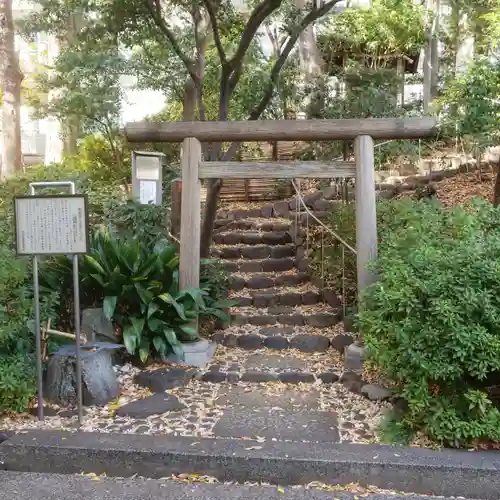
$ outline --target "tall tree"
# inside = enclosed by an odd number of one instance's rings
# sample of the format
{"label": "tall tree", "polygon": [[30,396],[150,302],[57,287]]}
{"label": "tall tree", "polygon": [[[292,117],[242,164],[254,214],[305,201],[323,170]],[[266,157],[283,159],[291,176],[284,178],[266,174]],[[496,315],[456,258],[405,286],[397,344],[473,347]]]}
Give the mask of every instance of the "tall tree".
{"label": "tall tree", "polygon": [[[68,13],[78,11],[86,20],[85,27],[76,35],[77,39],[97,40],[104,33],[114,37],[119,45],[131,55],[130,71],[140,78],[143,87],[160,88],[168,95],[182,96],[185,83],[189,78],[196,89],[197,113],[200,120],[206,119],[206,81],[217,85],[218,93],[216,119],[229,120],[235,96],[239,92],[246,95],[249,111],[246,117],[251,120],[259,119],[271,101],[282,70],[304,29],[329,12],[340,0],[322,0],[318,3],[309,1],[300,9],[291,0],[259,0],[239,10],[231,0],[110,0],[101,3],[90,0],[38,0],[42,8],[36,15],[39,29],[45,24],[45,31],[56,31],[64,28],[63,22]],[[279,18],[283,40],[280,53],[265,65],[267,71],[244,77],[259,51],[259,42],[264,25],[273,18]],[[202,257],[208,255],[221,184],[217,179],[209,182],[200,244]],[[205,156],[211,160],[219,159],[230,160],[235,154],[239,144],[234,143],[224,150],[221,143],[204,147]],[[213,49],[216,54],[216,65],[208,68],[206,54]],[[251,93],[240,85],[250,80],[256,93]]]}
{"label": "tall tree", "polygon": [[22,169],[21,132],[20,114],[21,98],[21,84],[24,77],[20,68],[18,55],[15,46],[15,34],[12,9],[12,0],[0,0],[0,74],[2,90],[2,148],[0,172],[0,177],[5,178]]}

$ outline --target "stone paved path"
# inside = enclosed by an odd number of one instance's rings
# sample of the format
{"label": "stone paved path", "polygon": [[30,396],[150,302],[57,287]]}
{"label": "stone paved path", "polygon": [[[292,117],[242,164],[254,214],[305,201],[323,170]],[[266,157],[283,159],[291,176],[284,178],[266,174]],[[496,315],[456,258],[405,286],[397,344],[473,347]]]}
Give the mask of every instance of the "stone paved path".
{"label": "stone paved path", "polygon": [[375,440],[375,430],[386,408],[386,403],[374,402],[349,391],[347,386],[361,385],[361,381],[342,378],[344,347],[353,342],[353,336],[343,331],[341,308],[338,298],[311,285],[302,256],[295,254],[297,239],[302,237],[283,202],[278,202],[275,209],[268,206],[256,211],[229,214],[217,221],[212,254],[222,259],[231,274],[231,296],[240,302],[231,311],[232,322],[227,328],[215,332],[212,337],[219,345],[210,364],[201,370],[158,366],[154,371],[141,371],[129,365],[118,368],[122,392],[119,400],[103,408],[87,407],[84,425],[79,428],[74,411],[47,409],[45,423],[39,423],[33,417],[0,419],[0,430],[18,430],[36,427],[71,430],[235,438],[239,439],[335,442],[339,441],[368,442]]}

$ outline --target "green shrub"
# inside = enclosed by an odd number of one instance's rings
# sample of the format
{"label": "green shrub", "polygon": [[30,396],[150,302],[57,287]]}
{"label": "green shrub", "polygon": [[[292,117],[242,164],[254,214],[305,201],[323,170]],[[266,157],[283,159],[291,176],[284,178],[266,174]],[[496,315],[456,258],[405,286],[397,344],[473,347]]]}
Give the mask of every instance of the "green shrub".
{"label": "green shrub", "polygon": [[363,299],[363,309],[358,318],[370,357],[396,385],[398,393],[406,403],[405,409],[393,414],[386,429],[392,438],[407,439],[420,431],[433,440],[451,446],[467,446],[477,440],[500,440],[500,413],[488,387],[500,381],[500,210],[485,202],[476,201],[466,208],[442,209],[433,203],[406,201],[386,203],[383,214],[388,224],[380,223],[379,257],[374,268],[381,278],[366,293]]}
{"label": "green shrub", "polygon": [[78,153],[76,157],[66,159],[66,161],[74,164],[75,168],[82,172],[86,172],[93,181],[109,182],[118,182],[125,184],[131,181],[131,153],[121,140],[114,141],[113,149],[108,141],[104,137],[97,135],[88,135],[78,144]]}
{"label": "green shrub", "polygon": [[[0,247],[0,413],[4,411],[24,411],[36,390],[35,378],[34,335],[31,327],[32,323],[33,304],[31,278],[29,271],[29,262],[25,259],[20,259],[16,257],[12,249],[12,234],[3,226],[0,231],[0,236],[2,243]],[[53,318],[53,306],[57,299],[55,293],[44,296],[41,305],[41,317],[45,320],[49,317]]]}
{"label": "green shrub", "polygon": [[[35,375],[34,336],[32,325],[33,313],[31,258],[18,258],[14,253],[13,196],[26,194],[30,182],[44,180],[68,180],[76,182],[77,192],[85,192],[89,195],[91,219],[102,224],[103,216],[103,204],[111,195],[116,196],[120,192],[115,185],[92,182],[73,165],[67,162],[47,166],[30,168],[25,175],[14,177],[0,184],[0,411],[20,411],[25,409],[36,391]],[[60,286],[48,291],[42,291],[41,304],[41,314],[43,323],[50,317],[54,325],[59,318],[58,311],[63,317],[69,314],[65,302],[59,303],[58,293],[65,289],[68,296],[72,297],[71,274],[67,287]],[[49,350],[54,346],[50,341]]]}
{"label": "green shrub", "polygon": [[[208,290],[213,292],[213,285],[205,281],[206,289],[179,290],[177,248],[166,240],[146,241],[136,238],[126,238],[117,236],[108,230],[94,232],[91,241],[91,253],[82,257],[80,268],[80,287],[83,306],[102,303],[105,315],[119,326],[123,334],[123,341],[128,353],[138,355],[142,361],[146,361],[150,354],[158,354],[162,357],[172,351],[179,355],[183,354],[181,342],[197,340],[197,331],[192,326],[192,321],[200,317],[219,317],[224,320],[229,320],[223,309],[233,305],[233,301],[212,300]],[[52,290],[71,289],[71,261],[65,257],[57,257],[46,262],[42,270],[42,279],[45,286]],[[64,310],[71,309],[65,304]]]}
{"label": "green shrub", "polygon": [[103,218],[106,225],[111,225],[116,233],[125,238],[136,238],[148,244],[153,243],[168,236],[168,229],[167,224],[169,221],[167,217],[168,209],[165,205],[141,204],[136,201],[129,199],[125,201],[117,199],[110,199],[104,206]]}

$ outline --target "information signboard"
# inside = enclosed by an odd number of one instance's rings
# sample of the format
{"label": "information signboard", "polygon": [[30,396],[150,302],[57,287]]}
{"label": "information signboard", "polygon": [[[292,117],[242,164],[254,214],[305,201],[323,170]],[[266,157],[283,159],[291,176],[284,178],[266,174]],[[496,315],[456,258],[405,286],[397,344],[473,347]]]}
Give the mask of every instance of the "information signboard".
{"label": "information signboard", "polygon": [[16,251],[20,255],[56,255],[60,254],[71,255],[89,253],[87,196],[83,195],[51,195],[39,196],[15,196]]}
{"label": "information signboard", "polygon": [[157,152],[148,152],[132,151],[132,195],[140,204],[150,204],[161,205],[162,201],[162,171],[165,160],[165,154]]}

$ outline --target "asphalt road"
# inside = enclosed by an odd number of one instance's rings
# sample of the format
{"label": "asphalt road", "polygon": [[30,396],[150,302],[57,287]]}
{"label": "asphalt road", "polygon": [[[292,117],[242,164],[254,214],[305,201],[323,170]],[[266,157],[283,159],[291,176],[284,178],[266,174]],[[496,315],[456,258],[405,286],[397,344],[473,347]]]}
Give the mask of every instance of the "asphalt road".
{"label": "asphalt road", "polygon": [[[314,490],[253,486],[218,484],[188,483],[170,480],[127,479],[94,477],[75,475],[41,474],[0,471],[0,500],[117,500],[153,500],[157,499],[172,500],[268,500],[272,499],[291,500],[357,500],[361,496],[340,492],[323,492]],[[431,500],[438,497],[420,496],[375,495],[363,496],[362,499],[377,500]],[[443,496],[438,500],[446,500]]]}

